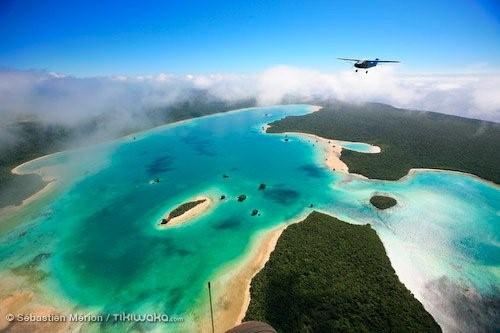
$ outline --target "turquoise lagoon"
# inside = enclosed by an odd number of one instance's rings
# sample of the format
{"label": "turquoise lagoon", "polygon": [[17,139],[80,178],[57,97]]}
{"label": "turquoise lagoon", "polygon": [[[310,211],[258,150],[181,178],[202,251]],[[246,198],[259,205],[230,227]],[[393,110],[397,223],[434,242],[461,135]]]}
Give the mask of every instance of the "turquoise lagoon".
{"label": "turquoise lagoon", "polygon": [[[284,135],[262,133],[261,126],[286,116],[305,114],[311,110],[306,104],[240,110],[160,127],[109,143],[83,149],[55,154],[27,163],[19,168],[20,172],[38,172],[57,179],[54,192],[21,209],[5,221],[9,228],[0,233],[0,269],[4,272],[37,258],[38,269],[48,273],[37,288],[81,311],[108,313],[163,313],[183,317],[185,323],[168,326],[182,331],[207,314],[206,283],[249,253],[254,239],[264,231],[297,219],[313,209],[320,210],[352,223],[370,223],[380,236],[398,276],[445,329],[452,330],[461,325],[453,300],[440,296],[439,281],[445,281],[464,294],[472,292],[483,298],[498,300],[498,283],[500,276],[500,191],[498,186],[462,173],[427,170],[414,171],[399,181],[381,181],[330,171],[323,165],[321,152],[305,139],[283,140]],[[157,225],[162,215],[180,203],[200,194],[209,194],[217,203],[211,212],[177,228],[159,229]],[[374,193],[392,195],[400,203],[387,211],[378,211],[368,203]],[[373,151],[373,146],[343,142],[345,148],[368,152]],[[155,324],[123,324],[128,328],[155,329]],[[100,329],[121,330],[125,327],[102,325]],[[247,201],[237,203],[236,196],[246,194]],[[259,183],[267,184],[266,190],[258,191]],[[251,216],[252,209],[258,209],[261,216]],[[228,199],[218,201],[223,193]],[[159,177],[160,183],[150,182]]]}

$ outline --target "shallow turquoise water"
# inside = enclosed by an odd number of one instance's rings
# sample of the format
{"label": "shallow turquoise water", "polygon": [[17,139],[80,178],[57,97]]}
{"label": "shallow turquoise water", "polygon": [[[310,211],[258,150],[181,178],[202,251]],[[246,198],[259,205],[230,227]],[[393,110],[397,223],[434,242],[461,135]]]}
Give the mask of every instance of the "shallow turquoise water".
{"label": "shallow turquoise water", "polygon": [[[184,123],[162,127],[114,142],[81,150],[59,154],[32,162],[22,168],[28,171],[50,166],[61,180],[61,192],[33,215],[31,219],[0,238],[0,269],[12,268],[42,253],[52,254],[40,267],[52,274],[43,283],[44,288],[82,308],[106,312],[160,312],[172,315],[189,316],[205,295],[205,285],[229,263],[241,258],[249,249],[251,239],[257,233],[298,217],[310,210],[309,205],[353,223],[371,223],[380,235],[399,277],[431,311],[436,300],[427,296],[428,283],[445,276],[458,285],[473,289],[482,295],[497,295],[500,235],[499,216],[500,191],[498,187],[460,173],[428,171],[415,172],[399,182],[374,181],[329,171],[322,164],[323,158],[312,144],[295,137],[285,141],[283,135],[261,133],[261,126],[282,117],[307,113],[309,106],[284,106],[280,107],[250,109],[197,119]],[[159,231],[157,224],[162,215],[181,202],[206,192],[216,198],[223,194],[228,198],[218,203],[212,212],[178,228]],[[399,205],[381,213],[367,202],[373,193],[387,193],[398,199]],[[370,151],[371,146],[353,142],[350,149]],[[240,203],[235,200],[239,194],[247,194],[247,200]],[[260,216],[251,217],[252,209],[259,209]],[[266,190],[258,191],[259,183],[267,184]],[[432,314],[439,320],[443,315],[434,310]],[[160,183],[149,183],[159,177]]]}
{"label": "shallow turquoise water", "polygon": [[342,148],[362,153],[373,153],[375,147],[371,145],[365,143],[355,142],[338,141],[340,144]]}

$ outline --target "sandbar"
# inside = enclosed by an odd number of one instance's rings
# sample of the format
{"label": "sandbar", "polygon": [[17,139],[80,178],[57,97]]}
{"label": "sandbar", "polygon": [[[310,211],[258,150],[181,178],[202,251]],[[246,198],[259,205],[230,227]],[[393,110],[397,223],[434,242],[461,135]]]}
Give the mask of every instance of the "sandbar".
{"label": "sandbar", "polygon": [[349,172],[348,166],[341,160],[342,147],[336,140],[328,139],[323,138],[316,135],[305,133],[300,133],[294,132],[292,133],[286,133],[284,134],[295,135],[306,138],[321,149],[324,158],[324,162],[329,169],[336,171],[347,173]]}
{"label": "sandbar", "polygon": [[[167,220],[169,221],[163,224],[159,223],[159,227],[166,228],[178,226],[183,224],[195,218],[200,216],[206,212],[214,206],[214,200],[207,196],[197,196],[197,197],[190,199],[185,202],[180,204],[175,208],[166,213],[161,220]],[[184,212],[180,215],[173,217],[169,218],[169,215],[177,208],[184,204],[199,201],[200,203]]]}
{"label": "sandbar", "polygon": [[42,179],[45,184],[40,190],[34,193],[30,196],[23,199],[20,205],[11,205],[1,208],[0,209],[0,217],[5,217],[10,215],[29,204],[43,197],[54,190],[56,187],[57,179],[51,175],[48,171],[50,167],[46,167],[42,170],[38,170],[33,172],[23,172],[19,170],[26,164],[39,160],[44,159],[48,156],[54,154],[48,154],[23,163],[15,167],[10,172],[15,175],[38,174]]}

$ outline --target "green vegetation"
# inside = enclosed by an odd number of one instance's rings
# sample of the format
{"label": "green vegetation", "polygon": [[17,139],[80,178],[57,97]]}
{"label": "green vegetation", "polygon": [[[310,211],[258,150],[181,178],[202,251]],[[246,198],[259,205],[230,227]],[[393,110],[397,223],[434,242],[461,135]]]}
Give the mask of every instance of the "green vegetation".
{"label": "green vegetation", "polygon": [[256,275],[251,284],[251,301],[244,320],[257,320],[269,323],[279,332],[439,332],[440,328],[431,316],[398,279],[392,267],[382,244],[375,231],[368,225],[352,225],[318,212],[313,212],[302,222],[289,226],[282,234],[273,253],[263,269]]}
{"label": "green vegetation", "polygon": [[500,124],[496,123],[470,119],[430,112],[404,110],[381,104],[372,103],[356,105],[337,102],[318,103],[324,107],[321,111],[302,116],[287,117],[279,121],[273,122],[267,131],[272,133],[291,132],[301,132],[315,134],[328,139],[364,142],[380,146],[383,151],[379,154],[366,154],[343,150],[342,159],[349,167],[350,172],[361,174],[369,178],[396,180],[406,175],[411,168],[432,168],[467,172],[500,184],[500,150],[497,145],[500,140]]}
{"label": "green vegetation", "polygon": [[206,201],[206,199],[199,199],[201,200],[197,200],[184,203],[180,205],[170,212],[167,218],[162,220],[160,224],[164,225],[174,218],[182,215],[186,212],[190,210],[200,204]]}
{"label": "green vegetation", "polygon": [[43,188],[45,184],[39,175],[13,175],[10,170],[18,165],[30,160],[58,150],[62,149],[63,143],[68,141],[71,135],[70,131],[63,126],[55,125],[47,125],[34,121],[23,121],[0,126],[0,132],[7,133],[12,137],[12,142],[7,144],[0,144],[0,208],[5,206],[21,204],[24,199]]}
{"label": "green vegetation", "polygon": [[374,196],[370,198],[370,203],[377,208],[383,210],[390,208],[396,205],[397,203],[396,199],[395,199],[391,197],[379,195]]}

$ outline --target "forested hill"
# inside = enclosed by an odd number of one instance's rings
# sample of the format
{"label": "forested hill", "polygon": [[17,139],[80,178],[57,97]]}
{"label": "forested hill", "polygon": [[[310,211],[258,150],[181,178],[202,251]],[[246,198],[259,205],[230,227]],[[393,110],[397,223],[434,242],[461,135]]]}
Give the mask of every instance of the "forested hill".
{"label": "forested hill", "polygon": [[304,221],[291,225],[284,231],[264,268],[251,281],[251,299],[244,321],[255,320],[267,322],[279,332],[441,332],[440,327],[422,305],[399,280],[393,269],[380,239],[370,225],[352,225],[325,214],[312,212]]}
{"label": "forested hill", "polygon": [[323,110],[308,115],[288,117],[272,123],[268,131],[272,133],[289,132],[301,132],[315,134],[325,138],[369,143],[380,146],[382,150],[381,154],[366,154],[343,150],[341,159],[348,165],[350,172],[361,174],[370,178],[396,180],[406,175],[411,168],[430,168],[460,171],[473,174],[490,181],[500,184],[500,124],[491,122],[470,119],[437,113],[399,109],[387,105],[372,103],[355,105],[337,102],[322,103]]}

